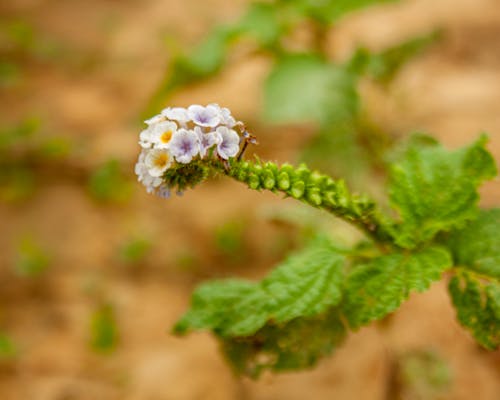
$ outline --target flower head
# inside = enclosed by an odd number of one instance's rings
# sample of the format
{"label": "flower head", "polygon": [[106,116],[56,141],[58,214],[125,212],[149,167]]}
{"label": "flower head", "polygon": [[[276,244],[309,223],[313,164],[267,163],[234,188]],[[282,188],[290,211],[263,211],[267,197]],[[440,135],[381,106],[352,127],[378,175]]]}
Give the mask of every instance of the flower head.
{"label": "flower head", "polygon": [[228,160],[240,152],[240,137],[238,132],[243,133],[241,128],[243,124],[235,120],[229,109],[221,107],[214,103],[206,106],[194,105],[187,108],[175,107],[167,107],[159,114],[145,121],[148,126],[140,134],[139,143],[142,149],[135,167],[135,172],[139,180],[146,188],[148,193],[153,193],[165,198],[169,197],[172,191],[178,193],[203,181],[209,174],[210,162],[221,163],[217,159]]}

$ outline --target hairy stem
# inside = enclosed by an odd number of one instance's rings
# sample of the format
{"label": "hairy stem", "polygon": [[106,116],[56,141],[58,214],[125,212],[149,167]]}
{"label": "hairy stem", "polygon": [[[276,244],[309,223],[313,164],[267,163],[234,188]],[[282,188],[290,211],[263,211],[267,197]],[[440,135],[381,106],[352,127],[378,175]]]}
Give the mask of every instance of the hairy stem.
{"label": "hairy stem", "polygon": [[375,202],[366,196],[349,193],[344,180],[334,180],[329,176],[312,171],[303,164],[296,168],[287,163],[279,166],[271,162],[233,160],[224,164],[219,161],[214,161],[212,167],[218,171],[238,181],[247,184],[252,190],[268,190],[274,193],[282,193],[317,208],[325,210],[346,221],[358,227],[377,243],[388,243],[392,241],[388,231],[388,225],[383,216],[377,208]]}

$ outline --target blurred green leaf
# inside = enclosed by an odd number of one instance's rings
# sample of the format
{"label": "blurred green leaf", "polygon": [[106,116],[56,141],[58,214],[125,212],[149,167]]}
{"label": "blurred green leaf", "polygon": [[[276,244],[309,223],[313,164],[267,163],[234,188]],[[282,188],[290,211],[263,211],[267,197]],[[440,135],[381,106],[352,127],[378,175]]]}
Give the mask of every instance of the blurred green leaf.
{"label": "blurred green leaf", "polygon": [[143,261],[151,249],[152,245],[151,241],[144,238],[132,238],[125,242],[119,249],[119,258],[123,264],[134,265],[139,263]]}
{"label": "blurred green leaf", "polygon": [[165,76],[159,87],[153,95],[143,115],[147,117],[158,112],[158,109],[164,108],[164,101],[175,89],[193,82],[201,80],[214,74],[221,68],[226,59],[227,54],[231,41],[236,38],[238,34],[238,30],[230,26],[220,26],[215,28],[207,35],[203,41],[187,54],[182,54],[174,56],[169,66],[169,70]]}
{"label": "blurred green leaf", "polygon": [[72,148],[72,144],[67,138],[59,137],[53,137],[45,140],[39,145],[38,152],[41,157],[48,159],[58,159],[69,155]]}
{"label": "blurred green leaf", "polygon": [[400,1],[398,0],[282,0],[281,3],[287,4],[287,3],[291,4],[299,10],[302,14],[307,15],[320,23],[326,24],[330,24],[341,18],[346,14],[371,6]]}
{"label": "blurred green leaf", "polygon": [[8,87],[14,85],[19,81],[20,75],[19,67],[15,63],[1,60],[0,63],[0,88],[4,87]]}
{"label": "blurred green leaf", "polygon": [[132,192],[132,186],[130,181],[126,178],[121,169],[120,163],[116,160],[109,160],[91,174],[88,184],[88,188],[92,196],[97,200],[105,202],[123,202],[129,199]]}
{"label": "blurred green leaf", "polygon": [[440,399],[444,391],[450,388],[452,381],[452,372],[449,363],[434,351],[428,350],[421,350],[419,351],[411,351],[399,357],[398,364],[397,378],[401,387],[401,398],[423,399],[427,400]]}
{"label": "blurred green leaf", "polygon": [[109,304],[102,304],[94,311],[91,317],[90,328],[91,337],[90,342],[91,347],[96,351],[102,353],[109,353],[116,349],[118,341],[118,328],[113,307]]}
{"label": "blurred green leaf", "polygon": [[4,167],[0,172],[0,200],[10,203],[13,203],[27,199],[34,193],[36,186],[36,182],[34,174],[31,170],[22,166],[16,166]]}
{"label": "blurred green leaf", "polygon": [[383,83],[390,81],[399,70],[407,63],[437,41],[440,37],[440,31],[435,31],[428,34],[412,38],[405,41],[378,53],[373,53],[364,47],[358,48],[348,63],[347,68],[354,73],[361,75],[367,74],[377,80]]}
{"label": "blurred green leaf", "polygon": [[298,54],[285,56],[277,62],[267,79],[264,88],[264,117],[271,122],[285,123],[302,122],[316,122],[322,125],[333,124],[353,117],[358,109],[358,96],[355,85],[355,77],[338,65],[331,64],[319,57],[311,54]]}
{"label": "blurred green leaf", "polygon": [[50,261],[50,257],[46,250],[44,249],[31,238],[23,238],[18,246],[17,255],[15,263],[15,270],[20,276],[35,277],[40,276],[49,267]]}
{"label": "blurred green leaf", "polygon": [[19,20],[5,20],[0,23],[0,48],[10,47],[19,48],[27,51],[33,47],[35,40],[35,32],[32,26],[27,21]]}
{"label": "blurred green leaf", "polygon": [[228,257],[235,262],[243,260],[245,256],[244,234],[245,230],[245,222],[242,220],[235,219],[237,220],[230,220],[217,227],[214,233],[214,241],[216,249],[221,252],[223,256]]}
{"label": "blurred green leaf", "polygon": [[250,4],[246,14],[242,18],[236,25],[240,31],[241,34],[247,34],[255,37],[258,43],[265,47],[271,47],[275,45],[286,30],[286,24],[282,17],[286,10],[285,8],[281,9],[272,3],[262,3],[259,2]]}
{"label": "blurred green leaf", "polygon": [[10,126],[0,128],[0,151],[4,151],[10,146],[27,139],[31,138],[39,131],[41,123],[39,119],[35,117],[30,117],[24,119],[18,123]]}
{"label": "blurred green leaf", "polygon": [[10,360],[16,357],[18,353],[18,349],[16,345],[9,335],[8,335],[4,332],[0,332],[0,361],[5,360]]}
{"label": "blurred green leaf", "polygon": [[330,125],[323,128],[315,135],[303,150],[301,156],[301,160],[311,167],[334,176],[345,178],[355,188],[360,187],[369,174],[371,165],[371,155],[368,150],[359,143],[359,127],[357,122],[353,120]]}

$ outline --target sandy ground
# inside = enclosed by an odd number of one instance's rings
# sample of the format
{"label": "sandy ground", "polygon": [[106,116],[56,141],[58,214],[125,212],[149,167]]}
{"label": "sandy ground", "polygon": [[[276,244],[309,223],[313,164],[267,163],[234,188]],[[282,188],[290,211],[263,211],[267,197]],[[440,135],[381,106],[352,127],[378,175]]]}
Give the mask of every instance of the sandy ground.
{"label": "sandy ground", "polygon": [[[258,216],[262,206],[279,202],[272,194],[256,194],[233,182],[217,181],[168,201],[149,197],[139,186],[128,204],[104,206],[92,201],[81,187],[65,180],[41,187],[30,201],[14,205],[0,204],[0,323],[19,344],[19,357],[0,367],[0,399],[5,400],[121,399],[126,400],[216,400],[387,399],[393,358],[412,349],[435,349],[449,364],[454,376],[450,389],[437,398],[459,400],[496,400],[500,398],[500,354],[483,352],[457,323],[443,282],[435,284],[428,293],[415,295],[385,324],[371,326],[351,335],[343,347],[312,371],[266,376],[256,382],[235,377],[224,362],[212,336],[197,333],[182,339],[169,336],[168,329],[186,308],[194,285],[204,278],[229,275],[260,276],[282,255],[265,244],[282,239],[283,231]],[[43,32],[95,61],[84,66],[70,58],[64,63],[36,62],[24,69],[25,79],[14,89],[1,92],[3,119],[12,120],[36,112],[52,131],[86,141],[85,158],[91,164],[112,156],[132,165],[137,153],[138,114],[159,81],[169,57],[162,37],[174,34],[181,43],[194,43],[213,23],[227,21],[240,13],[245,2],[177,0],[76,1],[18,0],[0,4],[3,16],[22,16]],[[342,59],[359,42],[375,49],[421,32],[442,26],[446,33],[443,43],[406,66],[386,94],[371,87],[364,88],[368,106],[387,130],[399,134],[417,130],[430,132],[451,148],[470,142],[481,131],[490,132],[489,148],[500,161],[500,2],[496,0],[418,0],[361,13],[341,23],[329,36],[329,50]],[[268,61],[257,57],[233,61],[220,77],[177,94],[172,104],[184,105],[216,101],[229,107],[241,120],[254,121],[260,102],[259,83],[268,71]],[[243,215],[248,217],[248,264],[233,266],[212,251],[211,234],[225,221]],[[16,239],[29,232],[54,253],[49,272],[33,283],[12,274]],[[89,319],[95,305],[104,298],[114,304],[121,339],[115,352],[107,356],[94,353],[88,347]],[[294,158],[309,133],[262,130],[259,154],[281,161]],[[124,270],[116,260],[116,247],[137,230],[155,242],[152,251],[138,273]],[[500,180],[486,184],[482,190],[483,206],[500,206]],[[189,270],[179,266],[179,248],[198,254],[201,262]]]}

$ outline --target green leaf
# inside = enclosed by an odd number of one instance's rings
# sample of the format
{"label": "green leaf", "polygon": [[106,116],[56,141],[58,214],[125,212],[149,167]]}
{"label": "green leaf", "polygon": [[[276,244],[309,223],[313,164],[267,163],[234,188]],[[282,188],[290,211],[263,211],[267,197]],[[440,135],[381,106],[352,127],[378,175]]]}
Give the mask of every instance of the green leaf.
{"label": "green leaf", "polygon": [[332,124],[353,117],[358,109],[359,101],[355,85],[355,77],[342,67],[329,63],[321,58],[310,54],[298,54],[285,56],[277,62],[267,79],[264,88],[264,117],[270,121],[279,123],[304,122],[317,122],[321,124]]}
{"label": "green leaf", "polygon": [[483,281],[472,273],[469,273],[464,270],[459,270],[458,274],[451,279],[449,286],[449,291],[457,313],[457,317],[460,323],[469,330],[478,342],[487,349],[494,350],[500,346],[500,284],[497,280]]}
{"label": "green leaf", "polygon": [[131,195],[132,189],[131,182],[126,177],[121,168],[119,161],[115,160],[109,160],[101,166],[94,170],[89,178],[87,187],[90,193],[96,200],[106,202],[114,202],[118,203],[127,201]]}
{"label": "green leaf", "polygon": [[453,231],[448,239],[447,243],[452,251],[456,264],[483,274],[500,279],[500,209],[481,210],[478,218],[467,225],[464,229]]}
{"label": "green leaf", "polygon": [[90,336],[91,334],[90,343],[91,347],[97,352],[106,353],[113,351],[116,347],[118,340],[118,328],[114,308],[109,304],[102,304],[92,313],[90,324]]}
{"label": "green leaf", "polygon": [[339,19],[348,13],[371,6],[398,1],[399,0],[290,0],[300,12],[313,18],[317,21],[325,24],[329,24]]}
{"label": "green leaf", "polygon": [[397,309],[408,297],[411,291],[421,292],[429,288],[430,284],[440,278],[443,271],[452,265],[451,258],[448,252],[442,248],[436,247],[432,247],[413,253],[396,253],[378,257],[366,264],[356,266],[348,277],[345,286],[345,297],[341,308],[351,327],[355,329],[372,321],[380,319]]}
{"label": "green leaf", "polygon": [[357,50],[347,65],[350,70],[358,74],[367,74],[371,76],[375,79],[384,83],[389,81],[399,70],[403,66],[408,62],[437,41],[440,36],[440,31],[435,31],[428,34],[411,38],[405,41],[378,53],[372,53],[367,49],[362,47]]}
{"label": "green leaf", "polygon": [[477,202],[479,198],[477,188],[484,180],[492,178],[496,175],[496,167],[492,157],[485,148],[487,137],[483,136],[472,145],[453,151],[448,151],[436,143],[424,146],[412,145],[406,152],[401,160],[392,166],[389,187],[391,204],[399,211],[402,220],[401,224],[394,227],[393,236],[397,245],[407,248],[412,248],[421,243],[429,241],[440,231],[447,231],[464,226],[466,222],[476,217],[477,211]]}
{"label": "green leaf", "polygon": [[267,324],[253,335],[248,337],[226,338],[221,340],[222,350],[231,363],[237,373],[247,375],[254,378],[258,377],[262,371],[269,369],[277,372],[282,371],[303,369],[314,366],[320,358],[329,355],[342,341],[346,334],[346,330],[337,312],[333,310],[325,314],[310,318],[298,318],[290,321],[283,325],[277,325],[271,322]]}
{"label": "green leaf", "polygon": [[205,39],[190,52],[189,56],[184,57],[179,59],[180,65],[197,77],[204,77],[213,74],[221,67],[224,62],[231,40],[235,37],[236,33],[235,28],[227,26],[219,26],[213,30]]}
{"label": "green leaf", "polygon": [[182,334],[192,330],[201,330],[210,329],[221,336],[250,335],[264,325],[268,317],[267,297],[258,284],[248,281],[233,279],[208,282],[197,288],[193,294],[191,304],[191,308],[174,327],[176,333]]}
{"label": "green leaf", "polygon": [[164,106],[165,101],[171,93],[180,87],[209,77],[217,73],[224,64],[231,42],[237,37],[238,33],[237,27],[227,26],[218,26],[211,31],[205,38],[187,54],[176,55],[171,62],[167,73],[152,97],[143,113],[145,118],[155,113]]}
{"label": "green leaf", "polygon": [[17,356],[19,352],[18,346],[16,344],[12,339],[10,335],[0,330],[0,361],[11,360]]}
{"label": "green leaf", "polygon": [[277,7],[276,4],[268,3],[251,3],[247,12],[240,21],[237,26],[241,33],[248,34],[256,38],[257,42],[264,46],[273,46],[285,31],[285,25],[281,18],[282,10]]}
{"label": "green leaf", "polygon": [[173,328],[178,333],[184,333],[190,330],[210,329],[222,337],[250,336],[259,330],[269,321],[276,323],[285,323],[299,317],[311,317],[322,313],[340,302],[341,296],[340,288],[344,258],[339,252],[327,239],[319,238],[314,241],[302,252],[290,257],[262,281],[257,283],[233,279],[211,282],[201,285],[193,294],[191,308]]}
{"label": "green leaf", "polygon": [[28,277],[37,277],[42,275],[48,268],[50,264],[51,258],[50,254],[34,240],[29,237],[24,237],[18,245],[17,257],[15,263],[15,270],[18,275]]}
{"label": "green leaf", "polygon": [[302,252],[288,258],[284,263],[269,274],[262,282],[262,286],[272,299],[272,319],[278,323],[286,322],[301,316],[313,316],[321,313],[330,307],[339,303],[341,298],[341,285],[343,277],[343,268],[345,257],[334,248],[328,240],[319,240],[313,245]]}

